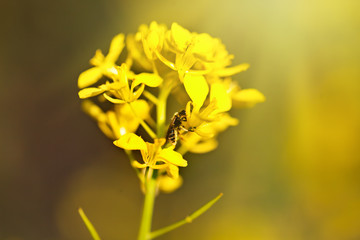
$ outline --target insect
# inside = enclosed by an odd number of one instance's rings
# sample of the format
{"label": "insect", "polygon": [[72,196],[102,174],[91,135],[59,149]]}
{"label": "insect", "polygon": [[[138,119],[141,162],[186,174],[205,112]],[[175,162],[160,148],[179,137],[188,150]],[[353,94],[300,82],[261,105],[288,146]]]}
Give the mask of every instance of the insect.
{"label": "insect", "polygon": [[187,122],[186,110],[183,110],[179,112],[177,112],[175,113],[171,120],[167,133],[166,138],[168,142],[175,146],[177,144],[178,138],[179,135],[184,132],[186,132],[190,131],[183,126],[183,122]]}

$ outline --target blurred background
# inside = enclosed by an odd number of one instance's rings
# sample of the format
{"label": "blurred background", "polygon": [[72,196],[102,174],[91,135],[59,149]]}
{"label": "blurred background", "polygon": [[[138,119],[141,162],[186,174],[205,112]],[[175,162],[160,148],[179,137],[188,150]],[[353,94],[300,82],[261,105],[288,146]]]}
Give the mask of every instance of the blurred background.
{"label": "blurred background", "polygon": [[190,166],[182,170],[184,184],[177,192],[168,195],[162,194],[156,200],[153,228],[156,229],[181,219],[221,192],[225,195],[214,207],[194,222],[159,238],[175,240],[185,239],[308,240],[360,240],[360,32],[360,2],[356,0],[298,0],[294,1],[276,0],[169,1],[159,0],[150,1],[94,0],[32,1],[0,0],[0,108],[0,239],[11,240],[52,239],[56,240],[91,239],[76,211],[81,205],[104,239],[136,239],[143,198],[138,181],[124,154],[103,135],[92,120],[81,111],[77,91],[77,76],[90,66],[88,62],[98,48],[106,52],[114,34],[136,32],[139,25],[154,20],[169,25],[175,21],[192,31],[205,32],[222,39],[228,50],[235,55],[234,64],[246,62],[252,66],[248,71],[235,76],[241,86],[257,88],[267,96],[267,101],[252,109],[232,111],[232,115],[240,119],[240,125],[220,135],[220,146],[213,152],[202,155],[186,155]]}

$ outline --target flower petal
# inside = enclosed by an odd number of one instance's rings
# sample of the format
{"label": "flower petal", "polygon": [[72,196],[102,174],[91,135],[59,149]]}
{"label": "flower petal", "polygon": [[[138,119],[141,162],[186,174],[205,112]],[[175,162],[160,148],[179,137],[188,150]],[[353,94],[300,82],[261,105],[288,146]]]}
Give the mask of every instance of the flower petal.
{"label": "flower petal", "polygon": [[80,99],[83,99],[91,97],[96,96],[104,92],[104,90],[102,89],[92,87],[90,88],[86,88],[79,91],[78,94]]}
{"label": "flower petal", "polygon": [[198,154],[206,153],[212,151],[218,147],[218,142],[216,139],[212,138],[211,138],[207,140],[196,144],[190,147],[189,150],[190,152],[195,153],[200,153]]}
{"label": "flower petal", "polygon": [[209,90],[208,83],[207,83],[205,78],[201,75],[196,75],[186,74],[184,78],[184,86],[186,91],[191,99],[194,103],[195,107],[199,109],[203,104],[208,94]]}
{"label": "flower petal", "polygon": [[199,58],[203,61],[205,61],[209,62],[213,60],[214,56],[214,51],[219,40],[215,38],[212,38],[209,34],[205,33],[201,33],[201,34],[196,35],[196,43],[193,49],[194,55]]}
{"label": "flower petal", "polygon": [[89,100],[83,100],[81,104],[82,110],[93,118],[98,121],[105,121],[106,116],[105,115],[105,114],[100,107],[99,107],[91,101]]}
{"label": "flower petal", "polygon": [[183,158],[181,154],[173,150],[173,147],[163,149],[159,154],[158,157],[162,159],[167,162],[177,166],[186,167],[187,165],[187,161],[184,159]]}
{"label": "flower petal", "polygon": [[113,63],[115,63],[122,51],[125,45],[124,44],[124,38],[125,38],[124,34],[118,34],[113,38],[111,42],[109,51],[107,57],[106,55],[105,61]]}
{"label": "flower petal", "polygon": [[159,188],[162,192],[166,193],[170,193],[174,191],[180,187],[182,185],[183,181],[182,177],[180,175],[179,177],[175,179],[170,177],[166,175],[164,175],[159,177]]}
{"label": "flower petal", "polygon": [[148,166],[146,164],[142,164],[135,160],[131,162],[131,165],[136,168],[144,168]]}
{"label": "flower petal", "polygon": [[146,39],[149,47],[152,51],[153,50],[157,48],[160,42],[160,38],[159,37],[158,32],[152,31],[150,31]]}
{"label": "flower petal", "polygon": [[108,94],[104,93],[103,96],[109,101],[115,104],[122,104],[127,102],[121,99],[118,99],[110,97]]}
{"label": "flower petal", "polygon": [[167,168],[166,169],[168,176],[174,179],[177,179],[179,176],[179,168],[176,166],[171,164],[167,164]]}
{"label": "flower petal", "polygon": [[189,31],[178,24],[177,23],[173,23],[171,27],[171,29],[172,39],[173,39],[175,44],[178,49],[179,50],[183,52],[187,47],[190,43],[192,38],[192,35]]}
{"label": "flower petal", "polygon": [[[133,102],[131,104],[133,108],[136,113],[137,117],[141,118],[140,119],[144,120],[150,117],[149,113],[150,111],[150,107],[147,101],[141,99]],[[125,105],[123,105],[123,107],[120,112],[119,112],[121,116],[134,116],[134,114],[129,105],[127,104]]]}
{"label": "flower petal", "polygon": [[256,89],[251,89],[243,89],[239,91],[232,96],[233,99],[239,107],[252,107],[257,103],[263,102],[265,101],[265,97],[261,92]]}
{"label": "flower petal", "polygon": [[200,136],[206,138],[210,138],[214,136],[216,131],[214,127],[214,126],[213,122],[208,123],[204,122],[204,123],[200,125],[200,126],[195,129],[195,132]]}
{"label": "flower petal", "polygon": [[145,86],[143,83],[136,91],[132,93],[132,97],[131,97],[130,101],[134,101],[138,99],[140,97],[144,90]]}
{"label": "flower petal", "polygon": [[117,138],[114,133],[112,129],[110,127],[106,122],[98,122],[98,126],[103,133],[109,138],[112,139],[117,139]]}
{"label": "flower petal", "polygon": [[129,150],[146,150],[147,148],[147,146],[144,140],[140,137],[133,133],[127,133],[123,135],[119,139],[113,142],[114,144],[115,145],[121,148]]}
{"label": "flower petal", "polygon": [[132,87],[134,87],[142,83],[150,87],[157,87],[162,83],[163,79],[158,75],[150,73],[142,73],[135,76],[135,80],[132,83]]}
{"label": "flower petal", "polygon": [[246,63],[242,64],[239,64],[239,65],[228,68],[224,68],[220,70],[214,72],[220,77],[225,77],[234,75],[243,71],[246,71],[249,67],[250,65]]}
{"label": "flower petal", "polygon": [[223,112],[228,111],[230,110],[232,106],[232,102],[230,94],[227,93],[226,89],[223,84],[219,83],[214,83],[211,85],[210,98],[210,102],[214,101],[215,99],[216,103],[216,112]]}
{"label": "flower petal", "polygon": [[102,76],[102,70],[98,67],[93,67],[83,72],[79,75],[78,82],[78,87],[80,88],[84,88],[89,86],[97,82]]}

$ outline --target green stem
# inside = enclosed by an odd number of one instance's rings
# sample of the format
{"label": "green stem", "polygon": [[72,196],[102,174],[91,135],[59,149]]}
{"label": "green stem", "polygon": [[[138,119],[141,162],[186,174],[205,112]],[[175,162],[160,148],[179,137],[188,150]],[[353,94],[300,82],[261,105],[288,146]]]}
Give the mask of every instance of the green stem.
{"label": "green stem", "polygon": [[94,227],[90,221],[87,217],[81,207],[80,209],[79,207],[78,211],[82,219],[91,235],[94,240],[101,240],[100,237]]}
{"label": "green stem", "polygon": [[156,104],[158,104],[159,101],[158,100],[154,95],[149,92],[150,91],[145,90],[143,93],[144,96],[153,103]]}
{"label": "green stem", "polygon": [[[145,197],[143,209],[143,213],[142,217],[139,231],[138,240],[149,240],[150,238],[152,219],[153,212],[156,193],[157,181],[157,170],[150,169],[146,169],[145,176]],[[156,103],[157,109],[157,136],[151,138],[156,138],[164,137],[165,133],[166,115],[166,108],[167,98],[171,91],[171,87],[167,87],[163,85],[160,89],[160,92],[158,98],[157,105]]]}
{"label": "green stem", "polygon": [[221,192],[219,195],[207,203],[199,209],[193,213],[189,216],[188,216],[184,219],[173,224],[155,231],[150,233],[150,238],[148,239],[153,239],[160,236],[177,228],[185,224],[190,223],[205,212],[206,211],[221,198],[223,194]]}
{"label": "green stem", "polygon": [[152,169],[147,169],[145,177],[145,197],[143,209],[143,213],[138,237],[138,240],[146,240],[150,239],[149,236],[151,229],[153,211],[156,192],[156,185],[157,171],[152,172]]}
{"label": "green stem", "polygon": [[157,106],[157,132],[158,138],[165,137],[165,133],[166,117],[166,108],[167,98],[171,91],[171,87],[165,87],[165,86],[161,88],[158,99],[159,100]]}
{"label": "green stem", "polygon": [[130,161],[130,165],[132,166],[134,170],[137,175],[137,176],[142,183],[143,183],[144,180],[143,179],[141,171],[137,168],[133,167],[133,162],[136,161],[136,160],[133,155],[131,150],[126,150],[125,148],[125,153],[126,153]]}

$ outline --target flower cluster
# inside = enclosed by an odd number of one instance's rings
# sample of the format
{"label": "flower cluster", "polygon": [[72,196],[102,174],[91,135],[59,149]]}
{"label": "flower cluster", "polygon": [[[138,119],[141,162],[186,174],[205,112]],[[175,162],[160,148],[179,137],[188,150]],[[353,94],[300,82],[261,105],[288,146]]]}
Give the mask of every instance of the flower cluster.
{"label": "flower cluster", "polygon": [[[211,151],[217,147],[217,135],[229,127],[238,124],[237,120],[229,115],[229,110],[233,107],[250,107],[265,100],[264,95],[255,89],[242,89],[232,80],[232,76],[248,69],[249,64],[241,64],[231,67],[233,55],[229,54],[221,40],[213,37],[208,34],[191,32],[176,23],[172,24],[170,30],[164,25],[153,22],[149,25],[141,25],[137,33],[128,35],[120,34],[116,35],[111,42],[109,51],[106,56],[98,49],[90,62],[93,67],[81,73],[78,79],[79,97],[84,100],[82,105],[85,112],[95,119],[105,135],[112,139],[117,147],[124,149],[132,161],[132,166],[137,169],[142,183],[146,177],[146,171],[157,171],[158,184],[161,190],[168,192],[172,191],[181,185],[182,180],[179,174],[179,167],[186,167],[188,163],[183,157],[186,152],[203,153]],[[167,109],[167,103],[170,95],[176,102],[174,110]],[[108,105],[112,106],[107,111],[103,110]],[[141,154],[133,155],[133,151],[137,151]],[[87,99],[98,96],[94,101]],[[141,125],[143,131],[137,131]],[[169,119],[176,112],[173,119]]]}

